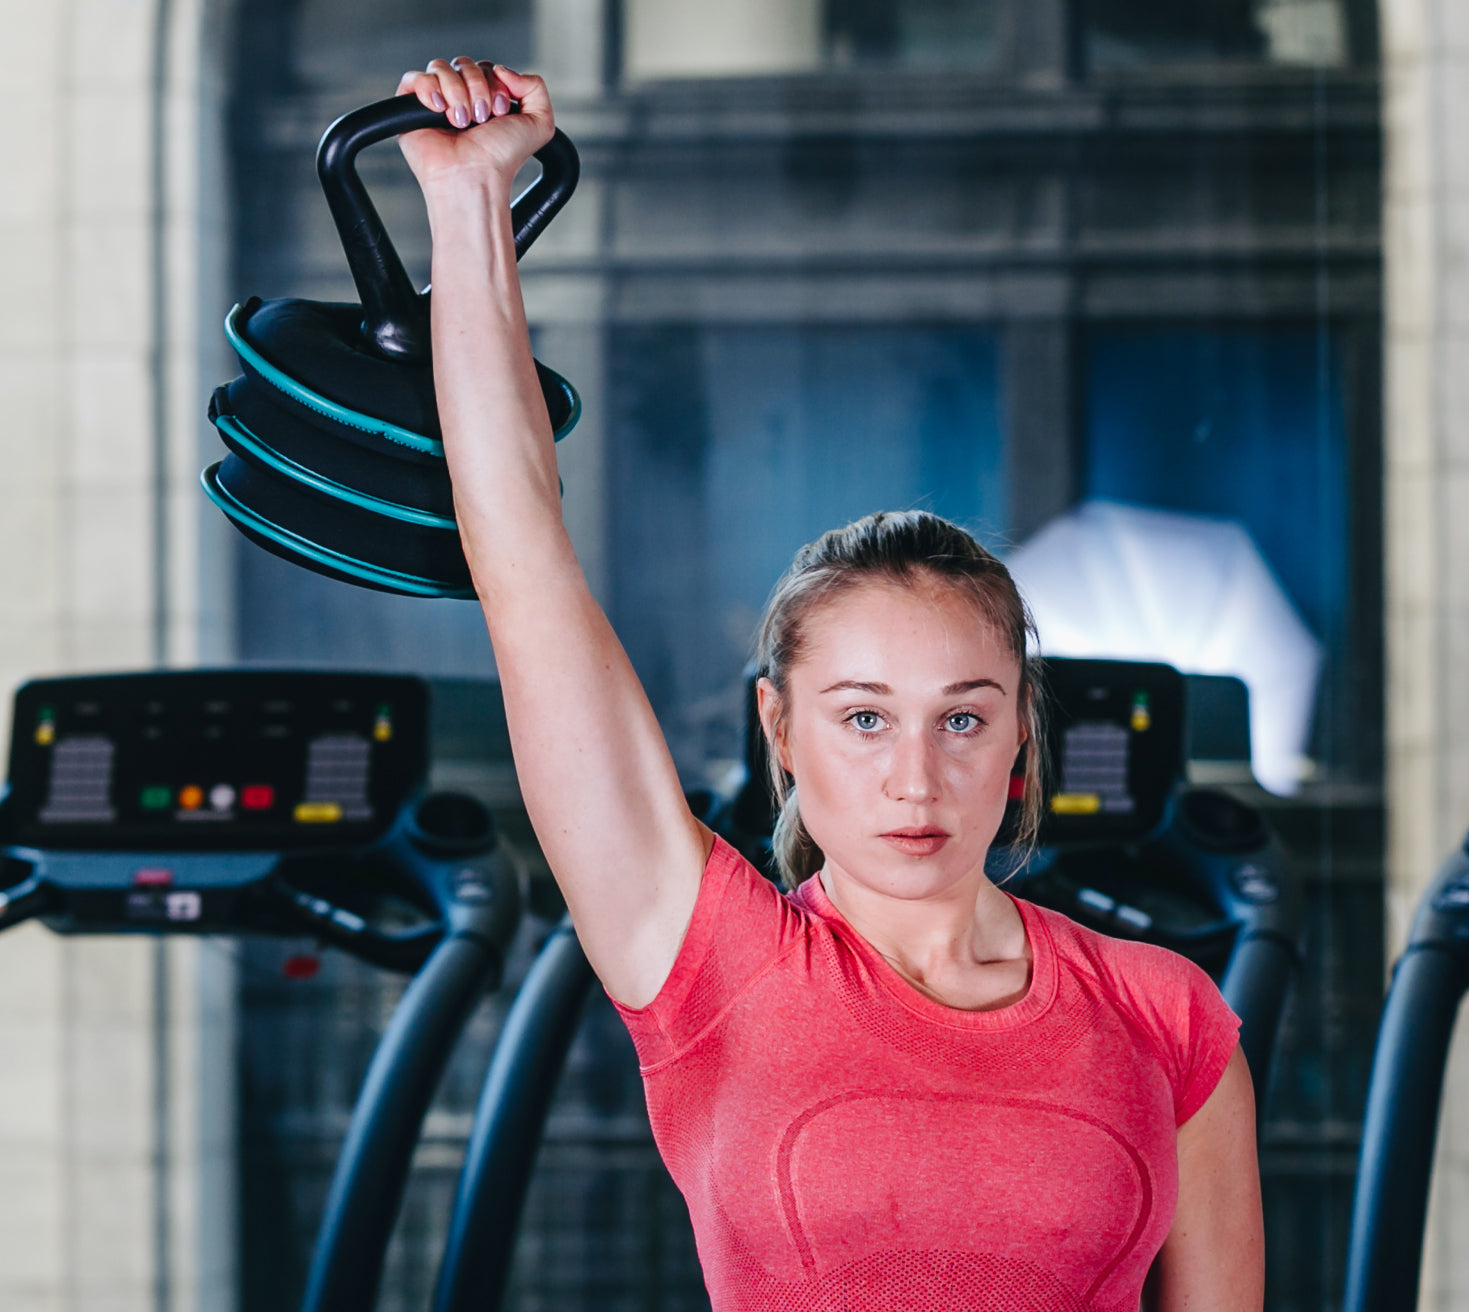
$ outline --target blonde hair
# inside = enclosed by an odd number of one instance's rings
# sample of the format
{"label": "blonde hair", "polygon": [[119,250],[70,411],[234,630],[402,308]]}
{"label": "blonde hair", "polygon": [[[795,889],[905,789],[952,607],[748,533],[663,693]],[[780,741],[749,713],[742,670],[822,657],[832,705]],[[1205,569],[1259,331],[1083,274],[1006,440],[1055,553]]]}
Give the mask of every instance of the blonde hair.
{"label": "blonde hair", "polygon": [[829,532],[801,549],[772,593],[758,634],[758,673],[771,682],[777,694],[777,709],[767,732],[767,758],[778,814],[772,844],[782,880],[791,889],[817,871],[825,859],[802,822],[794,781],[780,765],[776,741],[788,703],[788,675],[804,649],[805,621],[817,607],[860,583],[880,580],[910,585],[928,580],[954,587],[975,604],[1019,664],[1018,711],[1027,734],[1024,752],[1024,785],[1013,845],[1022,851],[1032,849],[1039,828],[1042,804],[1042,707],[1038,659],[1030,654],[1036,635],[1033,619],[1005,565],[959,526],[927,511],[880,512]]}

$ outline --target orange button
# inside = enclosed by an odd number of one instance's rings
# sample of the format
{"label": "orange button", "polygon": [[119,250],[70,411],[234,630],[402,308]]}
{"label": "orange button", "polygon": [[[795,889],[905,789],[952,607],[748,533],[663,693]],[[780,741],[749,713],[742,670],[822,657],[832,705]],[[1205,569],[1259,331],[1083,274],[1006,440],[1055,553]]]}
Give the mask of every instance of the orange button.
{"label": "orange button", "polygon": [[202,788],[196,785],[187,785],[180,790],[178,801],[181,808],[190,811],[198,809],[203,804],[204,796]]}

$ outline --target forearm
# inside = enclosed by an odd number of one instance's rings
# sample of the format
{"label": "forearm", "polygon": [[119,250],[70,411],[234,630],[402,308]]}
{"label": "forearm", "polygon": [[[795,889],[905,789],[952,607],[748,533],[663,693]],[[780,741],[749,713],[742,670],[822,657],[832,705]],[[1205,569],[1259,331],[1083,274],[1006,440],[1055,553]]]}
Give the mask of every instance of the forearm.
{"label": "forearm", "polygon": [[577,567],[562,522],[556,459],[550,424],[531,353],[514,250],[508,181],[489,176],[426,192],[433,245],[431,304],[435,385],[461,535],[477,589],[487,603],[507,589],[534,585],[533,563]]}

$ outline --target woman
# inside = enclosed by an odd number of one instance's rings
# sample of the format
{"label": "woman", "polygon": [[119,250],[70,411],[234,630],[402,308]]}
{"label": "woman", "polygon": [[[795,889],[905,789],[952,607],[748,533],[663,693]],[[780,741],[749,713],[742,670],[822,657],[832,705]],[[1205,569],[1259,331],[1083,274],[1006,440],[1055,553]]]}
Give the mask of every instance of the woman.
{"label": "woman", "polygon": [[[589,591],[562,523],[554,447],[529,348],[509,221],[512,177],[552,133],[552,110],[541,80],[463,59],[434,62],[399,85],[462,130],[414,132],[401,145],[426,197],[433,238],[433,344],[441,420],[464,545],[492,636],[524,800],[589,959],[635,1037],[660,1150],[688,1202],[715,1310],[1126,1309],[1149,1307],[1243,1312],[1262,1306],[1263,1256],[1251,1089],[1230,1013],[1197,968],[1162,950],[1105,939],[1003,893],[983,869],[1037,710],[1024,651],[1028,617],[1004,568],[952,524],[918,513],[870,518],[808,546],[776,592],[762,632],[760,710],[784,803],[778,841],[792,893],[784,897],[691,816],[655,718],[620,645]],[[1033,764],[1025,787],[1032,824],[1039,794]]]}

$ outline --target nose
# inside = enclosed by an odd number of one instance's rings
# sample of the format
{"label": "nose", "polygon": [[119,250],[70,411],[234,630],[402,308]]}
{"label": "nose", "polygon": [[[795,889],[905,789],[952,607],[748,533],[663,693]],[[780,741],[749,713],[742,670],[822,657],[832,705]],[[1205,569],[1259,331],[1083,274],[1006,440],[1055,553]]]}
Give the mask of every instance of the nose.
{"label": "nose", "polygon": [[888,776],[884,783],[884,793],[890,800],[914,803],[929,803],[937,800],[940,792],[937,749],[925,733],[900,733],[894,743],[889,763]]}

